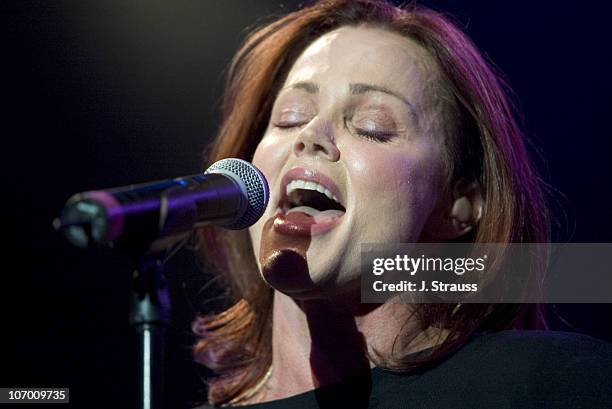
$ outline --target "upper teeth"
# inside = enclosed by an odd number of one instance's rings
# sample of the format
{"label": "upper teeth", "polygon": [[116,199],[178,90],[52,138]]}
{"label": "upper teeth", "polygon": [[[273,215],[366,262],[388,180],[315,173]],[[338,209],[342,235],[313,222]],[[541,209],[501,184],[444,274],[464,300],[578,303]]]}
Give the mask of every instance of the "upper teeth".
{"label": "upper teeth", "polygon": [[298,189],[309,190],[313,190],[322,193],[327,197],[332,200],[339,202],[338,198],[333,195],[332,192],[323,186],[315,182],[310,181],[298,180],[292,180],[286,187],[286,195],[288,196],[294,191]]}

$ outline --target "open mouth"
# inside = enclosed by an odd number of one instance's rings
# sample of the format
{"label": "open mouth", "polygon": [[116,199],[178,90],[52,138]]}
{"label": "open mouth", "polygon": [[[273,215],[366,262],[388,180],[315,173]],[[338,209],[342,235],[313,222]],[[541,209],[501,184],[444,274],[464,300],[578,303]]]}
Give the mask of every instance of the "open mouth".
{"label": "open mouth", "polygon": [[325,187],[315,182],[299,180],[293,180],[286,186],[286,201],[284,209],[285,213],[300,211],[315,216],[326,212],[332,214],[345,213],[346,209],[332,193]]}
{"label": "open mouth", "polygon": [[338,189],[332,180],[324,175],[305,169],[297,168],[288,172],[283,179],[281,186],[284,190],[279,206],[280,211],[275,221],[275,228],[280,232],[285,234],[306,235],[322,234],[335,226],[346,211]]}

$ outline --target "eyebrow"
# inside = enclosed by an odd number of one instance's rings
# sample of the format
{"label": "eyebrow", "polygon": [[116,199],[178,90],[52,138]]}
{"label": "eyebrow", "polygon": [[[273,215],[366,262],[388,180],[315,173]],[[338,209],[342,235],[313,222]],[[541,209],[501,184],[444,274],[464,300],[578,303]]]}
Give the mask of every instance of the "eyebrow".
{"label": "eyebrow", "polygon": [[350,91],[351,95],[357,95],[372,92],[379,92],[387,94],[399,99],[403,102],[410,108],[412,112],[415,112],[415,108],[413,104],[406,98],[402,95],[385,87],[376,85],[361,83],[354,83],[349,86]]}
{"label": "eyebrow", "polygon": [[[349,85],[350,95],[358,95],[373,92],[381,92],[392,96],[402,101],[410,108],[413,113],[416,112],[415,107],[409,100],[402,95],[385,87],[377,85],[362,83],[354,83]],[[289,87],[293,89],[299,89],[311,94],[317,94],[319,91],[319,86],[312,82],[297,82]]]}
{"label": "eyebrow", "polygon": [[290,86],[290,88],[295,89],[299,89],[311,94],[315,94],[319,92],[319,88],[317,84],[310,82],[299,82]]}

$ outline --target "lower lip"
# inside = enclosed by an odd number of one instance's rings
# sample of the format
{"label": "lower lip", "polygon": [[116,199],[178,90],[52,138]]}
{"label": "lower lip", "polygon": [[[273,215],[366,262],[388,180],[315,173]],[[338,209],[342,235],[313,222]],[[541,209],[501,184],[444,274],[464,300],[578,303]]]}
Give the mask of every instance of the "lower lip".
{"label": "lower lip", "polygon": [[343,216],[332,217],[324,221],[316,223],[313,218],[302,217],[295,213],[288,215],[282,211],[276,215],[273,226],[275,231],[281,234],[293,236],[315,236],[323,234],[329,231],[339,224]]}

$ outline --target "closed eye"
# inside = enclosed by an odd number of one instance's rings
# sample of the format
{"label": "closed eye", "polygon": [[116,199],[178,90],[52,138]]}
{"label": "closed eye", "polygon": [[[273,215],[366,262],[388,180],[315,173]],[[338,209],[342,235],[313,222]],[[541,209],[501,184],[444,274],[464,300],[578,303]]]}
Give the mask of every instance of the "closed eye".
{"label": "closed eye", "polygon": [[290,128],[302,126],[310,121],[311,115],[301,111],[302,110],[288,109],[284,109],[279,113],[273,121],[274,125],[279,128]]}
{"label": "closed eye", "polygon": [[396,131],[380,129],[381,130],[371,129],[365,129],[361,127],[356,127],[352,122],[352,116],[348,116],[344,118],[345,128],[349,130],[351,133],[355,134],[360,137],[372,141],[385,143],[390,141],[397,135]]}
{"label": "closed eye", "polygon": [[284,129],[288,129],[296,127],[300,127],[306,124],[308,122],[306,121],[295,122],[285,121],[274,122],[274,126],[278,128]]}
{"label": "closed eye", "polygon": [[396,132],[388,131],[376,131],[366,130],[358,128],[354,128],[355,133],[361,137],[371,140],[384,143],[388,142],[393,138],[398,134]]}

